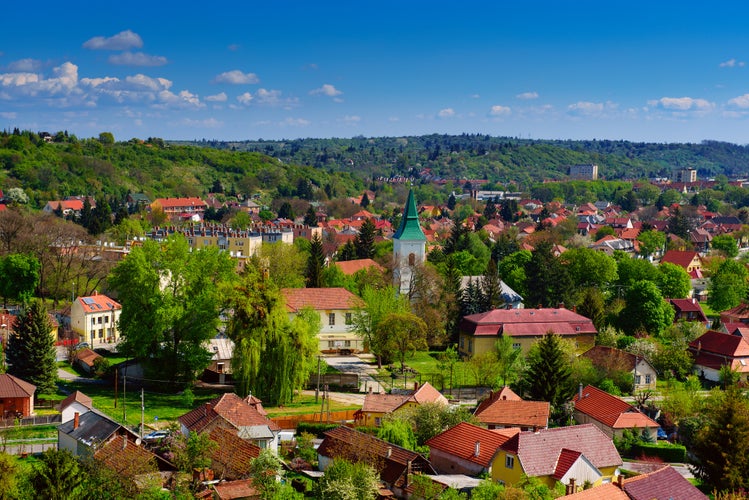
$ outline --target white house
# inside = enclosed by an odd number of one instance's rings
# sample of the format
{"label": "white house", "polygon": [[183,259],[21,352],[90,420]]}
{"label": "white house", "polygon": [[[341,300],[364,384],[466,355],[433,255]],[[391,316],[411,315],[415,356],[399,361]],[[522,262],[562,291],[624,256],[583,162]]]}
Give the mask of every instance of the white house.
{"label": "white house", "polygon": [[118,303],[105,295],[96,293],[92,296],[76,298],[71,307],[71,329],[78,334],[80,340],[90,342],[92,349],[96,343],[115,342],[119,340],[119,333],[117,325],[120,315],[122,306]]}

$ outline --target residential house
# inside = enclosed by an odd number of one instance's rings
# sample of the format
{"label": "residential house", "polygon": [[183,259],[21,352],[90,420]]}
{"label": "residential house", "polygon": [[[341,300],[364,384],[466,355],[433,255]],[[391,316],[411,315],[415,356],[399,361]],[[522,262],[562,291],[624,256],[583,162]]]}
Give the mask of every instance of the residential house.
{"label": "residential house", "polygon": [[525,477],[538,478],[543,484],[553,488],[558,480],[567,486],[574,479],[579,484],[589,483],[594,486],[613,481],[622,461],[611,439],[592,423],[537,431],[521,432],[515,435],[502,445],[492,468],[491,479],[514,486]]}
{"label": "residential house", "polygon": [[728,310],[724,311],[720,314],[720,324],[737,323],[742,323],[749,326],[749,304],[745,303],[742,303],[737,306]]}
{"label": "residential house", "polygon": [[325,471],[334,458],[342,458],[354,461],[362,461],[371,465],[376,469],[386,487],[397,497],[403,498],[407,497],[406,490],[411,485],[412,475],[417,473],[430,474],[436,473],[429,461],[421,455],[415,452],[392,444],[368,434],[360,432],[345,426],[341,426],[326,432],[324,438],[317,451],[320,470]]}
{"label": "residential house", "polygon": [[6,419],[20,416],[27,417],[34,414],[34,394],[36,390],[36,386],[12,375],[5,373],[0,373],[0,418]]}
{"label": "residential house", "polygon": [[720,381],[720,370],[724,365],[740,373],[741,381],[749,381],[749,342],[742,336],[722,333],[718,331],[710,330],[689,344],[689,351],[694,357],[694,372],[703,378],[715,382]]}
{"label": "residential house", "polygon": [[516,428],[493,431],[465,422],[463,422],[429,439],[425,444],[430,448],[429,457],[433,467],[441,474],[463,474],[471,476],[491,475],[492,467],[500,446],[521,430]]}
{"label": "residential house", "polygon": [[619,349],[599,345],[592,348],[582,354],[582,355],[590,360],[595,367],[601,370],[605,373],[610,373],[620,371],[632,373],[634,382],[634,391],[656,389],[657,373],[653,366],[644,358]]}
{"label": "residential house", "polygon": [[693,278],[695,273],[702,270],[702,261],[697,251],[668,250],[661,259],[661,263],[666,262],[674,264],[679,266],[686,270]]}
{"label": "residential house", "polygon": [[210,433],[217,427],[222,427],[236,433],[240,438],[245,439],[261,448],[268,448],[277,453],[278,447],[280,427],[260,412],[248,398],[241,398],[233,393],[225,393],[224,395],[194,409],[178,418],[182,433],[187,435],[191,432]]}
{"label": "residential house", "polygon": [[88,374],[93,374],[94,372],[95,363],[98,359],[102,359],[104,357],[89,348],[83,348],[74,353],[73,364],[79,367]]}
{"label": "residential house", "polygon": [[212,338],[207,343],[207,349],[212,355],[210,363],[206,368],[202,377],[204,381],[222,384],[226,383],[228,378],[230,379],[232,373],[231,360],[232,362],[234,344],[230,339],[224,338]]}
{"label": "residential house", "polygon": [[696,298],[686,299],[676,299],[668,298],[667,300],[675,310],[674,323],[681,321],[697,321],[708,327],[710,322],[705,314]]}
{"label": "residential house", "polygon": [[601,251],[609,255],[613,255],[617,251],[633,254],[637,251],[636,241],[627,239],[618,238],[612,235],[606,235],[590,246],[593,250]]}
{"label": "residential house", "polygon": [[74,418],[75,413],[83,414],[93,409],[93,403],[91,398],[83,393],[76,390],[68,396],[60,403],[59,408],[61,415],[61,423],[68,422]]}
{"label": "residential house", "polygon": [[175,471],[174,465],[142,446],[139,441],[126,434],[116,434],[113,438],[95,448],[93,458],[97,463],[113,472],[116,476],[133,481],[136,485],[143,484],[162,484],[162,476],[159,472]]}
{"label": "residential house", "polygon": [[91,457],[97,448],[120,436],[132,441],[139,439],[138,435],[102,413],[93,408],[83,413],[75,412],[72,420],[63,423],[58,426],[58,450],[69,450],[74,456],[83,457]]}
{"label": "residential house", "polygon": [[[11,335],[13,335],[18,321],[18,315],[5,311],[0,313],[0,344],[2,344],[3,349],[7,348],[7,343]],[[50,329],[50,335],[56,343],[58,339],[60,323],[55,315],[51,313],[47,313]]]}
{"label": "residential house", "polygon": [[647,430],[653,442],[657,439],[657,431],[659,424],[633,406],[618,398],[593,386],[589,385],[580,389],[573,399],[574,405],[574,420],[579,424],[593,423],[611,439],[620,438],[625,430],[633,430],[639,433]]}
{"label": "residential house", "polygon": [[533,342],[552,332],[574,342],[578,351],[584,351],[594,345],[597,331],[591,320],[563,307],[555,308],[521,309],[497,309],[482,313],[465,316],[460,323],[459,353],[469,356],[478,355],[493,349],[495,343],[500,336],[509,336],[512,340],[514,348],[521,349],[526,354]]}
{"label": "residential house", "polygon": [[151,203],[150,198],[146,194],[142,193],[129,193],[127,196],[125,201],[128,211],[133,212],[137,212],[144,208],[148,207]]}
{"label": "residential house", "polygon": [[258,457],[261,451],[261,448],[246,440],[239,437],[236,433],[221,427],[216,427],[209,433],[209,438],[217,444],[211,454],[211,468],[214,472],[216,478],[224,480],[233,480],[244,479],[248,477],[250,472],[251,463],[253,459]]}
{"label": "residential house", "polygon": [[[702,500],[709,498],[670,465],[661,464],[653,471],[636,475],[626,479],[622,476],[617,476],[617,481],[592,488],[584,489],[558,498],[566,500]],[[577,487],[582,489],[582,483]]]}
{"label": "residential house", "polygon": [[523,431],[543,429],[547,428],[550,411],[550,406],[549,402],[524,401],[508,387],[506,386],[499,391],[490,392],[488,397],[479,403],[474,413],[478,421],[485,425],[490,429],[517,428]]}
{"label": "residential house", "polygon": [[192,220],[196,222],[202,220],[202,216],[207,208],[206,202],[197,197],[188,197],[186,198],[158,198],[150,204],[150,211],[161,211],[171,220]]}
{"label": "residential house", "polygon": [[94,295],[76,298],[71,307],[71,328],[79,337],[81,341],[89,342],[92,347],[97,344],[117,342],[120,336],[118,327],[118,323],[122,307],[119,303],[103,294],[99,294],[95,292]]}
{"label": "residential house", "polygon": [[355,417],[356,421],[360,425],[372,427],[380,427],[382,418],[397,411],[414,407],[426,403],[434,403],[444,405],[448,405],[448,400],[435,388],[427,382],[420,386],[416,382],[414,390],[409,392],[400,394],[396,393],[384,394],[369,392],[365,396],[362,408],[356,412]]}
{"label": "residential house", "polygon": [[358,308],[363,307],[363,300],[344,288],[286,288],[281,290],[286,306],[289,318],[293,319],[302,309],[310,307],[320,315],[321,329],[318,335],[319,350],[324,353],[349,353],[360,352],[364,350],[364,341],[353,329],[353,316]]}
{"label": "residential house", "polygon": [[177,227],[173,226],[153,228],[145,237],[157,241],[161,241],[173,234],[180,234],[185,237],[191,249],[197,250],[210,247],[217,247],[223,251],[229,252],[230,256],[239,258],[252,256],[257,254],[263,242],[263,236],[262,229],[252,230],[237,230],[225,225],[215,224],[195,224],[185,227]]}
{"label": "residential house", "polygon": [[367,271],[371,269],[377,272],[385,273],[385,268],[372,259],[354,259],[356,260],[342,261],[336,261],[335,264],[346,276],[352,276],[360,271]]}
{"label": "residential house", "polygon": [[[43,212],[50,214],[54,213],[58,208],[62,210],[62,215],[69,218],[80,217],[84,204],[84,197],[72,197],[64,200],[52,200],[47,202],[43,208]],[[89,197],[89,201],[92,209],[96,207],[95,199]]]}
{"label": "residential house", "polygon": [[262,497],[261,493],[254,485],[252,479],[241,479],[243,480],[226,481],[218,482],[211,485],[208,491],[212,493],[211,499],[219,500],[260,500]]}

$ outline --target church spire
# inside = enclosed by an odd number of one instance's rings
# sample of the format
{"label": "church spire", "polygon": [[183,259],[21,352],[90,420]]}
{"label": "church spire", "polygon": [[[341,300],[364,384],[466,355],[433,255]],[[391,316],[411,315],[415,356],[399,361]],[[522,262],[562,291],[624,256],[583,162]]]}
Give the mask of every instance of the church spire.
{"label": "church spire", "polygon": [[425,241],[427,239],[422,230],[419,221],[414,194],[412,189],[410,189],[399,228],[393,237],[393,238],[398,240]]}

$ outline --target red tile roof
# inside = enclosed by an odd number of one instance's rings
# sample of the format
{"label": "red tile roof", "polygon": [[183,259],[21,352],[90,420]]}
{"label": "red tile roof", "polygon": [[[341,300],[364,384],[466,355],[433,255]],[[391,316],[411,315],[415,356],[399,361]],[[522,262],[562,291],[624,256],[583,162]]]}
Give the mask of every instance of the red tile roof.
{"label": "red tile roof", "polygon": [[631,500],[668,500],[672,499],[687,500],[703,500],[708,498],[670,465],[653,472],[623,480],[623,488]]}
{"label": "red tile roof", "polygon": [[20,398],[33,397],[36,387],[36,386],[12,375],[6,373],[4,374],[0,374],[0,398]]}
{"label": "red tile roof", "polygon": [[85,313],[94,313],[117,310],[123,307],[117,302],[103,294],[96,294],[88,297],[79,297],[76,299],[82,307]]}
{"label": "red tile roof", "polygon": [[[500,446],[510,439],[520,429],[512,429],[512,435],[508,432],[501,434],[469,423],[463,422],[426,441],[426,445],[431,449],[436,449],[451,455],[477,464],[486,468],[490,466]],[[477,442],[479,453],[476,454]]]}
{"label": "red tile roof", "polygon": [[718,331],[710,330],[690,343],[690,347],[699,352],[704,351],[730,357],[740,357],[749,356],[749,343],[744,338],[739,336],[726,334]]}
{"label": "red tile roof", "polygon": [[127,436],[117,436],[97,449],[94,454],[94,458],[111,470],[118,476],[130,478],[149,472],[154,472],[157,470],[156,461],[156,456],[144,448],[127,439]]}
{"label": "red tile roof", "polygon": [[244,479],[241,480],[221,482],[213,485],[216,495],[219,500],[227,500],[251,498],[259,498],[260,493],[253,485],[252,479]]}
{"label": "red tile roof", "polygon": [[221,396],[179,417],[179,421],[191,431],[199,432],[217,418],[222,418],[236,428],[243,427],[268,426],[271,431],[280,431],[277,424],[261,414],[243,399],[233,393],[226,393]]}
{"label": "red tile roof", "polygon": [[564,496],[558,498],[568,500],[630,500],[629,496],[621,489],[616,485],[612,483],[608,483],[599,486],[583,490],[573,494]]}
{"label": "red tile roof", "polygon": [[578,451],[563,448],[560,452],[555,471],[552,477],[560,481],[582,454]]}
{"label": "red tile roof", "polygon": [[480,422],[489,425],[508,427],[545,428],[548,426],[548,420],[550,412],[550,404],[547,402],[508,400],[497,399],[490,404],[478,409],[475,415]]}
{"label": "red tile roof", "polygon": [[88,348],[78,350],[75,355],[74,360],[84,364],[89,367],[93,367],[94,363],[96,359],[102,358],[102,356],[92,350]]}
{"label": "red tile roof", "polygon": [[597,332],[591,320],[565,308],[542,308],[540,309],[497,309],[482,313],[465,316],[461,322],[461,331],[478,336],[504,335],[513,336],[533,336],[544,335],[550,331],[562,335],[577,335]]}
{"label": "red tile roof", "polygon": [[628,352],[618,349],[606,346],[599,345],[593,347],[581,355],[591,360],[594,366],[601,366],[609,368],[613,370],[632,371],[635,367],[637,360],[636,356]]}
{"label": "red tile roof", "polygon": [[688,251],[668,250],[661,260],[661,263],[668,262],[679,266],[687,269],[694,259],[695,257],[699,258],[699,254],[694,251]]}
{"label": "red tile roof", "polygon": [[558,458],[563,448],[579,451],[599,470],[606,467],[620,466],[622,461],[611,439],[593,424],[585,424],[537,431],[539,432],[522,432],[516,435],[502,445],[503,449],[518,456],[524,472],[528,477],[551,476],[555,471]]}
{"label": "red tile roof", "polygon": [[624,429],[636,427],[640,429],[649,428],[653,429],[659,427],[657,423],[631,405],[612,395],[593,386],[589,385],[582,390],[582,399],[577,393],[573,398],[575,409],[614,429]]}
{"label": "red tile roof", "polygon": [[354,274],[358,271],[373,268],[378,271],[384,271],[384,268],[372,259],[355,259],[357,260],[342,261],[338,261],[334,264],[346,275],[349,276]]}
{"label": "red tile roof", "polygon": [[59,406],[60,412],[74,402],[77,402],[82,405],[90,409],[93,408],[92,398],[77,390],[62,401]]}
{"label": "red tile roof", "polygon": [[490,391],[489,395],[484,399],[480,401],[474,413],[476,414],[480,413],[489,406],[496,400],[510,400],[519,401],[523,399],[512,391],[508,386],[504,386],[503,388],[498,391]]}
{"label": "red tile roof", "polygon": [[362,300],[351,292],[344,288],[284,288],[281,291],[286,301],[286,307],[289,312],[297,312],[306,307],[311,307],[316,310],[347,310],[362,306],[363,304]]}
{"label": "red tile roof", "polygon": [[231,479],[237,479],[245,476],[249,473],[251,461],[259,456],[261,449],[252,443],[239,437],[235,431],[231,431],[222,427],[216,427],[209,433],[209,438],[218,445],[213,451],[211,456],[213,463],[212,467],[219,476]]}

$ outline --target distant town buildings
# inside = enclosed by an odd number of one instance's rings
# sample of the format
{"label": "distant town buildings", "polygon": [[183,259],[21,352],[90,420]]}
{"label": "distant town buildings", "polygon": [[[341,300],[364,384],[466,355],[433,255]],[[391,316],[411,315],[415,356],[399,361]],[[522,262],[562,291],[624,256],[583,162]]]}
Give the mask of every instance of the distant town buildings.
{"label": "distant town buildings", "polygon": [[674,176],[675,182],[684,183],[692,183],[697,182],[697,170],[693,168],[682,168],[674,171]]}
{"label": "distant town buildings", "polygon": [[571,166],[569,174],[571,178],[578,179],[594,180],[598,179],[598,164],[581,164]]}

